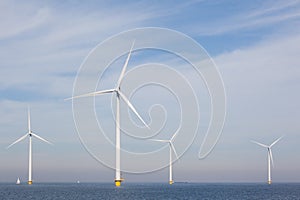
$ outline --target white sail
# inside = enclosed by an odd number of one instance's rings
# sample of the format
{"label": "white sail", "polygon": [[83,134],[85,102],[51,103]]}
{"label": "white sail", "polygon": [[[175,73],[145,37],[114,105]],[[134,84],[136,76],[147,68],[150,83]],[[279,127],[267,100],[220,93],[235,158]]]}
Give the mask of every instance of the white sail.
{"label": "white sail", "polygon": [[21,183],[19,177],[16,182],[17,186],[18,185]]}

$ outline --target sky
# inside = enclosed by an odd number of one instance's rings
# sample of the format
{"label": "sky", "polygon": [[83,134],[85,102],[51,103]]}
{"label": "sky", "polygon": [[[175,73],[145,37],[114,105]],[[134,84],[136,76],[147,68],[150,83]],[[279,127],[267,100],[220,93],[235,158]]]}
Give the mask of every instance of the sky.
{"label": "sky", "polygon": [[[6,147],[27,132],[27,105],[31,108],[31,124],[33,131],[55,144],[49,145],[37,140],[33,140],[33,179],[37,182],[111,182],[114,178],[114,170],[100,163],[88,153],[81,141],[77,132],[72,110],[72,101],[63,101],[72,95],[74,82],[79,69],[85,59],[96,46],[110,37],[126,30],[147,27],[160,27],[182,32],[201,45],[214,61],[223,80],[226,93],[226,120],[220,139],[211,153],[205,159],[199,159],[198,154],[210,117],[209,97],[202,79],[198,80],[192,72],[182,68],[181,73],[189,78],[198,98],[203,100],[198,104],[201,112],[200,128],[192,144],[173,165],[175,181],[206,182],[265,182],[267,174],[267,151],[249,141],[255,140],[268,145],[284,134],[286,136],[272,148],[274,158],[273,181],[282,182],[300,182],[300,162],[297,158],[300,151],[300,93],[300,61],[298,57],[300,38],[300,1],[295,0],[237,1],[224,0],[175,1],[83,1],[11,1],[1,0],[0,5],[0,135],[0,182],[14,182],[19,176],[24,182],[27,178],[28,150],[28,141],[23,141],[8,149]],[[168,112],[166,126],[155,138],[168,138],[178,123],[178,106],[176,101],[166,94],[158,87],[147,88],[153,93],[144,101],[147,92],[137,92],[132,97],[132,102],[138,109],[147,122],[153,120],[153,125],[159,126],[161,122],[153,117],[155,113],[147,114],[152,104],[159,102],[165,106],[164,111]],[[123,157],[122,161],[123,167],[142,169],[160,162],[166,167],[156,171],[136,174],[130,173],[123,173],[126,182],[166,182],[168,178],[168,158],[167,147],[160,155],[143,163]],[[128,66],[127,80],[132,80],[135,65],[140,65],[146,62],[166,63],[175,69],[181,68],[182,63],[167,53],[149,52],[134,52]],[[115,99],[111,96],[97,97],[96,114],[109,138],[114,142],[114,125],[112,109]],[[103,75],[103,78],[96,87],[103,89],[114,86],[126,58],[123,54]],[[160,144],[137,142],[123,135],[122,144],[128,151],[142,151],[151,150],[164,147]],[[98,155],[104,155],[113,163],[114,152],[97,145]],[[154,111],[161,112],[163,108],[155,107]],[[137,134],[128,126],[128,131]],[[127,121],[126,117],[122,116],[121,120]],[[135,117],[134,122],[140,123]],[[87,124],[92,119],[86,119]]]}

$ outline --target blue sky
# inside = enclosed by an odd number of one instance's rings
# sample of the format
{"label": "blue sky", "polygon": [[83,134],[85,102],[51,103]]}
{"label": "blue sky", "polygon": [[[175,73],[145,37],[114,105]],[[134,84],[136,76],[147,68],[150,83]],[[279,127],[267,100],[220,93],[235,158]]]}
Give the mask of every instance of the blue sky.
{"label": "blue sky", "polygon": [[[72,95],[73,85],[77,71],[84,59],[95,46],[110,36],[129,29],[153,26],[173,29],[185,33],[204,47],[214,60],[223,78],[227,94],[227,117],[223,133],[214,151],[205,160],[198,160],[197,156],[203,135],[196,138],[195,142],[179,161],[174,164],[174,179],[180,181],[197,181],[202,182],[235,181],[243,182],[266,181],[266,151],[248,141],[253,139],[266,143],[270,143],[282,134],[287,136],[273,148],[275,165],[273,177],[274,181],[300,181],[300,162],[296,159],[299,153],[300,129],[299,123],[300,115],[300,92],[300,62],[298,57],[300,37],[300,2],[295,0],[279,1],[228,1],[224,0],[208,1],[154,1],[150,3],[146,1],[135,2],[131,1],[87,1],[83,3],[79,1],[0,1],[0,94],[0,133],[1,181],[14,181],[18,175],[25,181],[27,174],[27,145],[25,141],[7,150],[4,148],[26,132],[26,106],[30,104],[32,112],[32,127],[37,133],[53,142],[54,147],[34,140],[34,180],[39,181],[91,181],[110,182],[114,176],[114,171],[100,164],[85,151],[78,137],[73,120],[71,103],[62,100]],[[167,168],[153,173],[136,175],[125,174],[126,181],[167,181]],[[109,119],[102,118],[110,131],[113,127]],[[119,71],[113,68],[110,72],[114,78],[118,76]],[[159,160],[168,159],[163,156]]]}

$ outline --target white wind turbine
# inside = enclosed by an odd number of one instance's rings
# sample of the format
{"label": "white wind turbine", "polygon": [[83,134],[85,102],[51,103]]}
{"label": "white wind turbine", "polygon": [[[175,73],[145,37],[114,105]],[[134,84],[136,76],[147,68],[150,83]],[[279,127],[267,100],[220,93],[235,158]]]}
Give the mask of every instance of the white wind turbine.
{"label": "white wind turbine", "polygon": [[251,142],[252,142],[261,146],[267,148],[268,154],[268,179],[267,183],[270,184],[271,184],[272,180],[271,182],[271,163],[274,168],[274,166],[273,157],[271,147],[274,145],[284,137],[285,136],[282,136],[276,140],[270,145],[269,146],[252,140]]}
{"label": "white wind turbine", "polygon": [[174,151],[174,153],[177,159],[178,159],[178,156],[176,152],[175,148],[173,144],[173,140],[175,137],[177,133],[177,131],[171,138],[170,140],[153,139],[148,139],[150,140],[159,142],[168,143],[169,145],[169,183],[170,185],[174,183],[173,178],[172,161],[172,151]]}
{"label": "white wind turbine", "polygon": [[122,181],[125,179],[121,178],[120,163],[120,96],[128,106],[135,114],[145,126],[149,128],[148,126],[142,118],[138,113],[134,107],[130,102],[126,96],[122,93],[121,88],[121,84],[126,71],[127,66],[131,55],[134,44],[134,41],[133,43],[130,50],[122,70],[116,86],[115,88],[106,90],[98,91],[86,94],[81,95],[66,99],[66,100],[84,97],[100,95],[102,94],[115,93],[117,98],[116,99],[116,139],[115,143],[116,153],[116,165],[115,180],[115,184],[116,186],[120,186]]}
{"label": "white wind turbine", "polygon": [[29,157],[28,180],[28,184],[32,185],[32,136],[45,142],[49,144],[53,144],[43,138],[32,132],[31,128],[30,115],[30,110],[28,106],[28,132],[23,136],[8,146],[7,149],[14,145],[15,144],[23,140],[28,136],[29,138]]}

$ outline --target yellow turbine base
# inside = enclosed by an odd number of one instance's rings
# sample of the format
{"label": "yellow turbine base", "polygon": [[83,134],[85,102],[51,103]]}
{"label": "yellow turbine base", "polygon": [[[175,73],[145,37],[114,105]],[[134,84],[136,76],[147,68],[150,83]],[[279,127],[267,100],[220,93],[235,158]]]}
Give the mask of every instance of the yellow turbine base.
{"label": "yellow turbine base", "polygon": [[174,182],[175,181],[169,181],[169,183],[171,186]]}
{"label": "yellow turbine base", "polygon": [[28,181],[28,184],[31,185],[32,183],[32,181]]}
{"label": "yellow turbine base", "polygon": [[271,183],[271,181],[268,181],[269,186]]}
{"label": "yellow turbine base", "polygon": [[121,185],[122,180],[115,180],[115,185],[116,187],[120,187]]}

